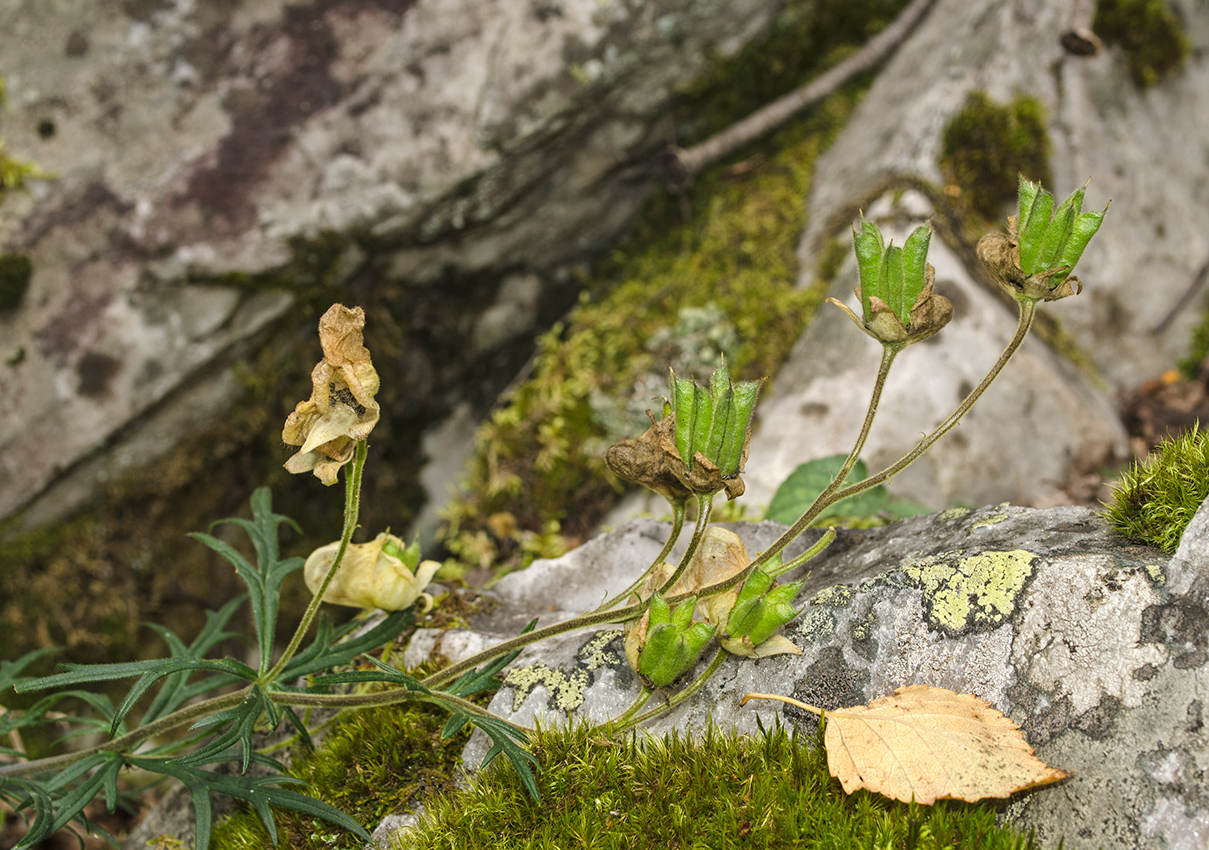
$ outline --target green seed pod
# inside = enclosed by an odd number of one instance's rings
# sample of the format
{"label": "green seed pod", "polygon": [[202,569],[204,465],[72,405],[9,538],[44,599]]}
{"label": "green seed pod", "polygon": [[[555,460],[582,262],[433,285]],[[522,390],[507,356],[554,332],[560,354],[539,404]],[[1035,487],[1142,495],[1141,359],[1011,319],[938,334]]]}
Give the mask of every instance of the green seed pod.
{"label": "green seed pod", "polygon": [[860,289],[863,315],[867,322],[871,316],[870,297],[879,291],[882,275],[882,267],[885,250],[884,240],[880,231],[876,224],[864,218],[862,212],[861,219],[861,230],[858,234],[854,229],[854,247],[858,262],[858,270],[861,283]]}
{"label": "green seed pod", "polygon": [[692,619],[697,597],[690,597],[678,605],[675,611],[670,611],[666,601],[656,592],[652,597],[645,642],[639,654],[638,672],[652,687],[667,688],[691,669],[717,629],[703,622],[693,623]]}

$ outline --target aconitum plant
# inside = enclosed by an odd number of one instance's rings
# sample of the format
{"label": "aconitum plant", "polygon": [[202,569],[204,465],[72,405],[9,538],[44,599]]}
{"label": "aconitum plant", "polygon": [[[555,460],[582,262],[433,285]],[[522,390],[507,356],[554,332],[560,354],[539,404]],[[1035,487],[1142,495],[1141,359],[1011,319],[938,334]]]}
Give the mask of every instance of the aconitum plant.
{"label": "aconitum plant", "polygon": [[[334,304],[318,322],[322,358],[312,371],[313,393],[288,416],[281,439],[298,450],[284,464],[291,473],[311,473],[327,487],[344,477],[345,513],[342,537],[305,557],[282,557],[277,530],[292,521],[276,513],[264,488],[251,495],[253,519],[228,519],[252,541],[254,560],[213,534],[193,535],[227,561],[247,590],[208,616],[207,626],[190,641],[158,626],[170,652],[166,658],[126,663],[64,666],[63,672],[38,679],[21,675],[41,653],[0,664],[0,692],[47,693],[26,710],[0,712],[0,741],[18,741],[21,729],[67,725],[64,741],[87,732],[101,741],[33,760],[18,746],[0,745],[0,797],[29,827],[16,848],[30,848],[72,821],[96,832],[85,807],[100,797],[111,810],[123,801],[124,773],[170,777],[188,786],[196,813],[196,847],[207,850],[211,834],[213,793],[248,802],[276,842],[273,807],[297,810],[369,839],[364,824],[292,787],[282,765],[258,749],[262,734],[285,724],[306,742],[310,731],[299,708],[348,709],[422,701],[447,710],[446,738],[471,724],[495,742],[485,761],[504,754],[531,796],[538,796],[527,729],[488,712],[469,698],[498,686],[497,676],[528,644],[606,622],[621,626],[627,657],[643,687],[634,703],[591,734],[611,735],[636,727],[690,698],[726,660],[801,653],[779,630],[801,612],[794,603],[803,582],[780,583],[782,575],[807,563],[832,542],[833,530],[791,562],[781,559],[786,546],[837,502],[879,486],[917,459],[959,421],[1007,364],[1029,331],[1037,302],[1073,296],[1074,268],[1105,214],[1082,212],[1082,188],[1055,209],[1052,195],[1021,178],[1018,215],[1009,219],[1008,233],[989,234],[977,252],[995,280],[1019,302],[1019,328],[998,359],[953,413],[894,464],[849,483],[874,420],[891,365],[910,345],[939,334],[952,317],[952,304],[934,291],[934,272],[926,260],[932,228],[919,227],[901,248],[887,244],[876,224],[863,218],[853,236],[860,280],[857,292],[861,313],[839,306],[884,350],[859,435],[837,474],[776,542],[753,558],[735,534],[710,524],[716,495],[740,498],[760,382],[733,382],[725,365],[715,370],[706,388],[672,373],[662,410],[645,433],[611,447],[606,460],[615,474],[666,497],[674,518],[663,550],[630,586],[583,615],[540,628],[533,622],[519,636],[424,676],[384,663],[373,654],[414,624],[416,606],[433,604],[425,590],[438,565],[383,529],[369,543],[353,544],[371,435],[380,413],[375,397],[381,382],[363,338],[364,312]],[[286,646],[274,645],[281,587],[301,570],[313,597]],[[255,664],[212,654],[229,637],[234,613],[250,607]],[[336,627],[321,611],[324,604],[381,608],[391,613],[366,632]],[[79,686],[121,679],[134,682],[120,705]],[[55,712],[72,696],[86,701],[93,714],[65,720]],[[694,527],[686,551],[674,563],[668,559],[693,506]],[[211,769],[232,762],[235,770]]]}

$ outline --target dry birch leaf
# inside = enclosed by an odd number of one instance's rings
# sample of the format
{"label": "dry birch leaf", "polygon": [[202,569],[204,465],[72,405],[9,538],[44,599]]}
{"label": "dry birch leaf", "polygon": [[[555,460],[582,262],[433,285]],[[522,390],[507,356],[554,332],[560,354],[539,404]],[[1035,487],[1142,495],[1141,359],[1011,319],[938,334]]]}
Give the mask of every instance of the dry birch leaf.
{"label": "dry birch leaf", "polygon": [[[911,685],[866,705],[826,712],[825,742],[830,773],[840,780],[846,794],[864,788],[900,801],[931,805],[938,799],[955,799],[973,802],[987,798],[1006,798],[1019,791],[1054,783],[1073,774],[1049,767],[1036,758],[1014,722],[977,697],[925,685]],[[779,699],[820,715],[822,710],[779,695],[747,694],[743,702],[751,698]]]}

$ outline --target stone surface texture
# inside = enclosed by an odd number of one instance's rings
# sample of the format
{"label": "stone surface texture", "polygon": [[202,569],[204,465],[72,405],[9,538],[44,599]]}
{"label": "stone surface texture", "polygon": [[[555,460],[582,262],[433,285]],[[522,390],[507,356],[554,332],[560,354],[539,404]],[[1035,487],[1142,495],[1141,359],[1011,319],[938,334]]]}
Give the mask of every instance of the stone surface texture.
{"label": "stone surface texture", "polygon": [[[29,518],[44,522],[87,500],[95,485],[169,448],[188,430],[220,414],[233,396],[228,366],[290,303],[308,262],[323,254],[323,282],[337,290],[386,279],[412,287],[408,306],[439,292],[472,318],[463,349],[483,355],[518,334],[533,331],[539,301],[568,267],[608,245],[625,226],[657,175],[664,109],[671,92],[767,27],[780,5],[772,0],[655,0],[648,2],[449,0],[105,0],[0,1],[0,66],[10,103],[1,123],[7,151],[32,159],[57,177],[5,198],[0,250],[26,254],[34,265],[30,289],[19,307],[0,316],[0,393],[8,400],[0,419],[0,519],[40,498]],[[486,275],[480,291],[439,287],[453,276]]]}
{"label": "stone surface texture", "polygon": [[[802,284],[814,282],[828,239],[848,240],[848,227],[860,208],[884,222],[915,221],[935,211],[921,201],[892,203],[884,187],[907,178],[941,186],[945,179],[938,164],[944,126],[973,90],[984,91],[999,104],[1022,92],[1041,101],[1047,117],[1055,194],[1063,198],[1090,178],[1085,208],[1112,208],[1076,271],[1087,285],[1082,295],[1039,308],[1057,319],[1099,373],[1090,381],[1030,341],[968,419],[919,464],[895,480],[892,492],[938,507],[999,501],[1046,503],[1074,469],[1086,470],[1121,453],[1125,444],[1113,412],[1116,391],[1155,377],[1185,355],[1200,309],[1176,309],[1209,253],[1209,175],[1205,168],[1204,141],[1209,133],[1209,67],[1202,58],[1209,41],[1209,8],[1192,2],[1173,2],[1194,48],[1185,71],[1144,92],[1132,84],[1119,50],[1110,47],[1092,60],[1066,55],[1056,40],[1070,13],[1070,3],[941,0],[886,66],[834,145],[820,158],[807,203],[810,219],[800,247]],[[763,402],[748,486],[751,499],[765,502],[798,462],[850,449],[881,352],[832,308],[823,308]],[[908,349],[896,363],[865,458],[877,470],[908,451],[985,373],[1015,326],[1015,313],[990,296],[969,251],[949,251],[934,237],[931,260],[937,269],[937,291],[954,300],[955,320],[939,337]],[[857,273],[850,262],[829,295],[850,300]],[[894,234],[900,246],[911,228],[898,226]],[[1172,309],[1176,318],[1158,330]]]}
{"label": "stone surface texture", "polygon": [[[1017,723],[1044,762],[1075,773],[1071,780],[1013,801],[1004,819],[1036,833],[1042,845],[1075,848],[1202,848],[1209,819],[1209,735],[1205,723],[1205,694],[1209,692],[1209,505],[1202,506],[1175,557],[1112,536],[1088,508],[1066,507],[1037,510],[1006,505],[917,517],[868,531],[841,530],[831,547],[809,564],[810,577],[798,601],[806,607],[800,617],[782,630],[804,653],[756,660],[730,658],[698,693],[647,727],[654,734],[673,729],[699,733],[709,721],[748,734],[780,712],[786,722],[813,723],[811,714],[762,700],[738,707],[747,691],[781,693],[826,709],[864,703],[908,684],[928,684],[981,696]],[[603,721],[624,711],[640,691],[614,628],[570,635],[527,649],[511,668],[490,709],[520,723]],[[587,601],[618,592],[658,551],[662,524],[638,520],[562,557],[509,577],[501,592],[509,602],[483,627],[494,633],[510,614],[515,622],[543,611],[542,623],[564,618]],[[753,553],[774,540],[779,525],[734,525]],[[464,754],[469,766],[482,759],[488,744],[475,733]],[[557,589],[564,587],[573,608],[557,605]]]}

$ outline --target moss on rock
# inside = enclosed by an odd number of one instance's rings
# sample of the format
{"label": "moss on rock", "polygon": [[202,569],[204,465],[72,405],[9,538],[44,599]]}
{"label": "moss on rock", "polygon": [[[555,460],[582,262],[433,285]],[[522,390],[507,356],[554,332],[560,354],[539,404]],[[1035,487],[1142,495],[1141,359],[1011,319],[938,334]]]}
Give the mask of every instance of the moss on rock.
{"label": "moss on rock", "polygon": [[28,289],[33,270],[32,263],[27,255],[18,253],[0,254],[0,313],[16,309],[22,301]]}
{"label": "moss on rock", "polygon": [[1165,0],[1099,0],[1092,28],[1106,44],[1117,46],[1122,50],[1131,79],[1141,88],[1150,87],[1179,72],[1184,66],[1191,51],[1190,41],[1183,31],[1179,21]]}
{"label": "moss on rock", "polygon": [[1042,105],[1034,98],[1019,94],[1007,105],[993,102],[984,91],[970,91],[963,108],[950,119],[943,133],[939,165],[954,194],[964,198],[969,207],[987,220],[999,219],[1002,208],[1016,198],[1019,173],[1047,185],[1053,184],[1049,162],[1050,148]]}

